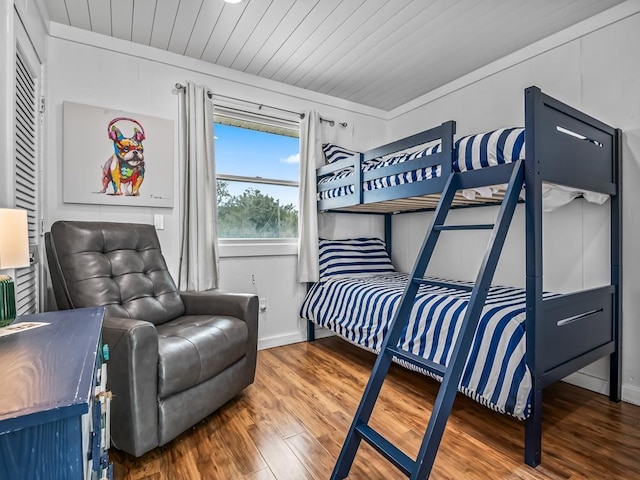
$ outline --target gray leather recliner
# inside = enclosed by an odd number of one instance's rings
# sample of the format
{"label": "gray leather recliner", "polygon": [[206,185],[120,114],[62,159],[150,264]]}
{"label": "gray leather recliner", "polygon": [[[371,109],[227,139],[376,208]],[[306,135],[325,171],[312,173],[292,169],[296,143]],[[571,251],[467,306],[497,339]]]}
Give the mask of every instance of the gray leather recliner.
{"label": "gray leather recliner", "polygon": [[58,309],[106,306],[102,340],[110,347],[107,388],[113,392],[111,427],[111,440],[116,448],[138,456],[168,442],[213,412],[253,382],[256,368],[258,303],[255,295],[214,292],[179,292],[168,271],[153,225],[95,222],[61,221],[54,223],[45,238],[49,269]]}

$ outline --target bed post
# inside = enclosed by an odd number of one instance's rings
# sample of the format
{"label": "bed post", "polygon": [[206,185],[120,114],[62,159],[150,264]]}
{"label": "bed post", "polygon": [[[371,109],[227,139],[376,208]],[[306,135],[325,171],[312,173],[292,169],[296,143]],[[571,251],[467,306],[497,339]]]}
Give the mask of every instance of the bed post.
{"label": "bed post", "polygon": [[613,310],[613,319],[614,329],[613,336],[615,344],[615,350],[610,356],[609,395],[611,400],[617,402],[621,401],[622,377],[622,370],[621,366],[622,358],[621,350],[622,342],[622,275],[621,271],[622,259],[622,133],[620,129],[616,129],[613,155],[614,173],[614,181],[617,186],[617,194],[611,197],[611,285],[615,286]]}
{"label": "bed post", "polygon": [[526,338],[526,362],[532,376],[531,410],[525,424],[525,463],[535,468],[541,461],[542,420],[542,372],[538,368],[536,332],[537,320],[542,304],[543,271],[542,253],[542,183],[536,159],[536,135],[541,117],[540,112],[543,106],[541,89],[535,87],[530,87],[525,90],[525,140],[526,222],[526,318],[525,322]]}
{"label": "bed post", "polygon": [[311,342],[315,341],[315,325],[311,320],[307,320],[307,342]]}
{"label": "bed post", "polygon": [[[311,342],[315,341],[315,324],[312,320],[307,320],[307,342]],[[312,285],[313,284],[308,282],[306,285],[307,285],[307,294]]]}
{"label": "bed post", "polygon": [[387,253],[391,259],[392,247],[392,214],[387,212],[384,216],[384,239]]}

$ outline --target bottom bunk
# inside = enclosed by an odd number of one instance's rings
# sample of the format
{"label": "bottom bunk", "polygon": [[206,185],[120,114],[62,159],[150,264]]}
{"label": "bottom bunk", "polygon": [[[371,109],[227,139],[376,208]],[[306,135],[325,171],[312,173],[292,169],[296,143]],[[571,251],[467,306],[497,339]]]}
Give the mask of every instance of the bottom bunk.
{"label": "bottom bunk", "polygon": [[[320,240],[320,281],[311,287],[301,307],[301,317],[334,332],[350,342],[372,352],[379,353],[389,326],[400,303],[409,275],[394,271],[383,241],[375,238],[362,238],[345,240]],[[519,419],[526,419],[529,414],[532,376],[526,363],[526,291],[521,288],[492,286],[480,319],[459,386],[459,391],[493,410],[511,415]],[[469,301],[473,283],[433,278],[428,278],[429,284],[421,285],[408,323],[397,346],[438,364],[447,366]],[[441,380],[438,376],[397,360],[402,365]],[[544,293],[544,299],[558,296],[551,293]]]}
{"label": "bottom bunk", "polygon": [[[607,286],[571,294],[542,293],[542,308],[545,318],[531,334],[545,346],[539,351],[539,371],[533,372],[527,363],[527,292],[522,288],[491,286],[465,360],[457,390],[492,410],[527,421],[527,430],[540,431],[539,419],[534,414],[535,395],[534,384],[541,388],[612,352],[614,333],[613,314],[614,286]],[[394,271],[384,242],[374,237],[342,240],[319,240],[320,281],[311,286],[300,309],[300,316],[308,321],[311,332],[314,324],[332,331],[348,341],[371,352],[380,353],[384,339],[399,307],[410,275]],[[453,350],[472,294],[473,283],[426,277],[420,286],[408,320],[397,343],[399,349],[445,367],[452,361]],[[442,381],[438,375],[394,358],[397,363]],[[526,455],[533,455],[538,442],[527,440]]]}
{"label": "bottom bunk", "polygon": [[[526,364],[526,340],[525,331],[526,293],[523,289],[493,286],[490,290],[466,363],[458,390],[481,404],[501,413],[505,413],[524,420],[529,414],[531,388],[531,374]],[[334,332],[353,344],[378,354],[385,334],[398,306],[409,276],[403,273],[386,273],[374,275],[332,278],[325,282],[315,284],[310,290],[301,308],[301,317]],[[421,286],[408,324],[402,335],[399,347],[441,365],[447,365],[471,294],[472,283],[430,278],[434,284]],[[441,380],[438,376],[396,359],[399,364]],[[444,286],[437,286],[439,282],[460,284],[459,290]]]}

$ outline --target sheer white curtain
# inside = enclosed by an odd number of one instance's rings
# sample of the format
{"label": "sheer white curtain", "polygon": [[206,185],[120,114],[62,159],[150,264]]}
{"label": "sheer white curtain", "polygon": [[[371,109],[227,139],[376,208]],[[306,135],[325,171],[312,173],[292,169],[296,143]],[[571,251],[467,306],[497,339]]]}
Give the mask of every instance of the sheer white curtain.
{"label": "sheer white curtain", "polygon": [[316,111],[310,111],[300,123],[300,175],[299,198],[299,221],[298,282],[317,282],[319,278],[318,251],[318,226],[316,169],[324,164],[323,160],[320,116]]}
{"label": "sheer white curtain", "polygon": [[179,95],[180,101],[179,129],[180,133],[180,161],[182,176],[183,202],[182,200],[180,259],[178,286],[180,290],[192,290],[199,291],[217,288],[219,271],[217,227],[217,208],[213,130],[213,106],[206,87],[187,82],[184,94]]}

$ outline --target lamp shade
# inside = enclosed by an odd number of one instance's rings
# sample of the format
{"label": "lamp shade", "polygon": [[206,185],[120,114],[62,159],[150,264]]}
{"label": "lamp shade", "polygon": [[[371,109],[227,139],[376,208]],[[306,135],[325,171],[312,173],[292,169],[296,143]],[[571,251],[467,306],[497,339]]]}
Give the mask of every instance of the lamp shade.
{"label": "lamp shade", "polygon": [[0,269],[16,268],[20,268],[29,266],[29,246],[28,231],[27,214],[26,210],[18,209],[0,209]]}

